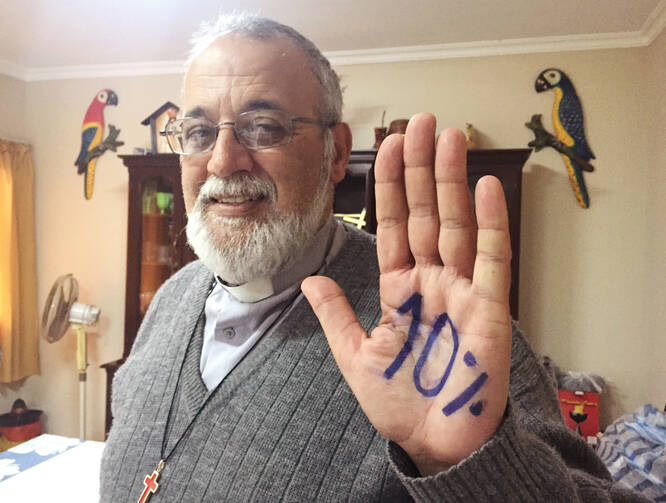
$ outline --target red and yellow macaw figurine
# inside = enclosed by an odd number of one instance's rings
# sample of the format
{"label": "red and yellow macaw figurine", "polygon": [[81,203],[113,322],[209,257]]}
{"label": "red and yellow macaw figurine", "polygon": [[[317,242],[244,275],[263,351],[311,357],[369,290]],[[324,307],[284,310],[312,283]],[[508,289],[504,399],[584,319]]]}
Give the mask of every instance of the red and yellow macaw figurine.
{"label": "red and yellow macaw figurine", "polygon": [[118,96],[111,89],[104,89],[98,92],[88,108],[83,121],[81,139],[81,147],[80,152],[74,164],[78,167],[78,174],[84,173],[84,195],[86,199],[91,199],[94,186],[94,174],[97,157],[95,157],[86,162],[86,158],[89,152],[99,145],[102,141],[105,126],[103,113],[104,109],[107,105],[118,105]]}

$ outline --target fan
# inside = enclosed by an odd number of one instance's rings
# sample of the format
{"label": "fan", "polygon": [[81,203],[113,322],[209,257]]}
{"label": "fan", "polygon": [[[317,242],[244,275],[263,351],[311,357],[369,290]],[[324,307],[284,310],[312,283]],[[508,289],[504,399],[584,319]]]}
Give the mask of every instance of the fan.
{"label": "fan", "polygon": [[84,326],[96,324],[101,310],[98,307],[77,302],[78,294],[78,282],[71,273],[58,277],[50,291],[45,304],[41,322],[41,332],[48,342],[52,343],[57,341],[64,336],[70,324],[77,336],[77,367],[79,374],[79,424],[80,438],[85,441],[86,419],[87,341]]}

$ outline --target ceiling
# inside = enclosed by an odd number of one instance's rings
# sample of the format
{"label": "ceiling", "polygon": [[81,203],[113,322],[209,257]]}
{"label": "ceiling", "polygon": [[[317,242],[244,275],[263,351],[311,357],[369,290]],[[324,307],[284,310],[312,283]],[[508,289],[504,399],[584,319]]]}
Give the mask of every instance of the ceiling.
{"label": "ceiling", "polygon": [[122,74],[121,68],[147,67],[153,73],[177,67],[186,57],[189,37],[202,20],[214,18],[217,12],[241,9],[260,13],[296,28],[312,40],[336,63],[348,63],[539,51],[648,45],[663,28],[666,17],[666,0],[465,0],[205,0],[176,1],[172,0],[107,0],[103,2],[84,0],[2,0],[0,28],[0,72],[28,80],[105,74]]}

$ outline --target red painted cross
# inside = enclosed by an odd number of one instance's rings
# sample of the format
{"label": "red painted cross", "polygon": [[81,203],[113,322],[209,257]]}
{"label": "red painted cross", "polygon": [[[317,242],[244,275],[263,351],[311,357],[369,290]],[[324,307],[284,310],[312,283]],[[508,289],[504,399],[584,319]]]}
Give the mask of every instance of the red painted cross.
{"label": "red painted cross", "polygon": [[144,489],[137,503],[145,503],[148,499],[151,494],[156,492],[159,486],[157,480],[160,474],[159,471],[155,470],[150,475],[146,475],[144,479]]}

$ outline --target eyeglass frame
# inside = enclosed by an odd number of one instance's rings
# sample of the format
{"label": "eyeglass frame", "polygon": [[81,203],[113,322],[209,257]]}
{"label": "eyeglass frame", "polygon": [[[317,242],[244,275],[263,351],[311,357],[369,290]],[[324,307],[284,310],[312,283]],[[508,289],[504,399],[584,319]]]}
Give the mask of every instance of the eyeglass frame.
{"label": "eyeglass frame", "polygon": [[[281,109],[264,109],[250,110],[238,114],[235,121],[227,121],[215,122],[205,117],[192,117],[188,116],[172,120],[165,125],[165,129],[159,132],[160,136],[167,137],[167,143],[174,154],[188,156],[202,154],[210,152],[214,149],[221,129],[225,127],[230,127],[234,134],[236,141],[245,148],[256,151],[275,147],[285,145],[291,142],[294,136],[294,122],[300,122],[308,124],[318,125],[323,131],[337,124],[335,122],[325,123],[317,119],[313,118],[291,115]],[[257,113],[264,111],[279,112],[289,119],[291,127],[285,140],[276,144],[263,147],[254,147],[246,145],[242,142],[236,129],[236,123],[239,117],[244,115]],[[202,119],[207,121],[215,127],[216,131],[215,139],[208,148],[199,152],[190,153],[180,152],[173,148],[169,140],[169,136],[175,136],[174,131],[167,131],[170,125],[176,122],[181,122],[189,119]]]}

